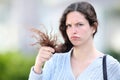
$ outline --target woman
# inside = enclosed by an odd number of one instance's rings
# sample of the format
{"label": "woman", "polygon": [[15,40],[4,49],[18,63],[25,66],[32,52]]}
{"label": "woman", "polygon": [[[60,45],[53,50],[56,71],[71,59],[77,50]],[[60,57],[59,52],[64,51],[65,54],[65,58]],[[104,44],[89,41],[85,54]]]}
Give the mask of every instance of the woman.
{"label": "woman", "polygon": [[[94,47],[93,40],[95,33],[97,32],[98,22],[97,18],[96,13],[92,5],[87,2],[75,2],[77,3],[73,3],[67,7],[63,14],[61,19],[59,28],[63,37],[65,42],[62,46],[61,53],[65,53],[63,54],[57,53],[53,55],[54,51],[55,53],[57,49],[47,46],[42,46],[40,49],[38,54],[36,58],[35,64],[31,69],[30,75],[29,76],[29,80],[104,80],[103,77],[103,73],[102,62],[104,54],[100,52]],[[107,55],[107,61],[106,65],[107,69],[107,76],[108,80],[120,80],[120,65],[118,61],[109,55]],[[46,62],[43,69],[42,68],[42,67],[45,61]]]}

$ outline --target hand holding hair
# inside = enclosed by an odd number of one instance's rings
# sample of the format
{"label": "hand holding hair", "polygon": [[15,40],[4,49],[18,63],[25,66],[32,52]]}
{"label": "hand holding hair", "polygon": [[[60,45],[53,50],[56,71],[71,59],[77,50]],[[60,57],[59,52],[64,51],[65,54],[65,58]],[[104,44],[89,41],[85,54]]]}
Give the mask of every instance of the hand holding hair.
{"label": "hand holding hair", "polygon": [[38,55],[37,55],[34,67],[34,71],[37,73],[41,73],[42,71],[42,67],[44,63],[45,62],[50,59],[55,52],[61,52],[61,45],[58,45],[57,42],[57,36],[48,36],[48,34],[46,33],[44,33],[37,29],[33,28],[30,30],[38,35],[34,35],[33,37],[38,41],[32,45],[36,45],[37,44],[41,46],[39,50]]}
{"label": "hand holding hair", "polygon": [[34,69],[35,72],[37,73],[41,73],[42,69],[42,67],[44,63],[45,62],[50,59],[55,51],[53,48],[46,46],[42,46],[39,50],[39,52],[36,58]]}

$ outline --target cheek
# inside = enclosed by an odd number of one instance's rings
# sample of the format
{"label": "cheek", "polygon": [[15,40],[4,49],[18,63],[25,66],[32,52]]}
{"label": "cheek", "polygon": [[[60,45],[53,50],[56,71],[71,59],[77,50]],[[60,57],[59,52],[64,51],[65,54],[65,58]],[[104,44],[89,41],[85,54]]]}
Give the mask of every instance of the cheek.
{"label": "cheek", "polygon": [[79,30],[79,34],[83,35],[87,33],[88,32],[86,28],[82,28],[80,29]]}
{"label": "cheek", "polygon": [[82,27],[79,31],[79,33],[82,37],[83,36],[91,34],[91,32],[90,28],[86,27],[83,28]]}
{"label": "cheek", "polygon": [[69,30],[68,30],[66,30],[66,33],[69,38],[70,32]]}

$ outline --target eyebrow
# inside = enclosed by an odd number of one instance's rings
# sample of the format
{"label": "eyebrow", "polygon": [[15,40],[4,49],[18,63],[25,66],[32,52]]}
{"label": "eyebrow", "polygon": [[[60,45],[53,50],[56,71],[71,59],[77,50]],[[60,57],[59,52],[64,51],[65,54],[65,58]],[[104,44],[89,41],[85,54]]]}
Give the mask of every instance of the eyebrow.
{"label": "eyebrow", "polygon": [[[83,24],[83,22],[76,22],[75,25],[79,24]],[[66,25],[70,25],[70,23],[66,23]]]}

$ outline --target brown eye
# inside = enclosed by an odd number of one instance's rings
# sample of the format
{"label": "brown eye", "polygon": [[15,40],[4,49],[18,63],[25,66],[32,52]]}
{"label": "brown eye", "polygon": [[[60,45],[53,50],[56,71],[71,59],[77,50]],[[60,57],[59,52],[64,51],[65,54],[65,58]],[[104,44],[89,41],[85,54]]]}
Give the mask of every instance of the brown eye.
{"label": "brown eye", "polygon": [[83,24],[82,23],[78,23],[77,26],[80,27],[78,26],[83,26]]}
{"label": "brown eye", "polygon": [[81,27],[85,24],[79,23],[78,23],[77,22],[76,27]]}

